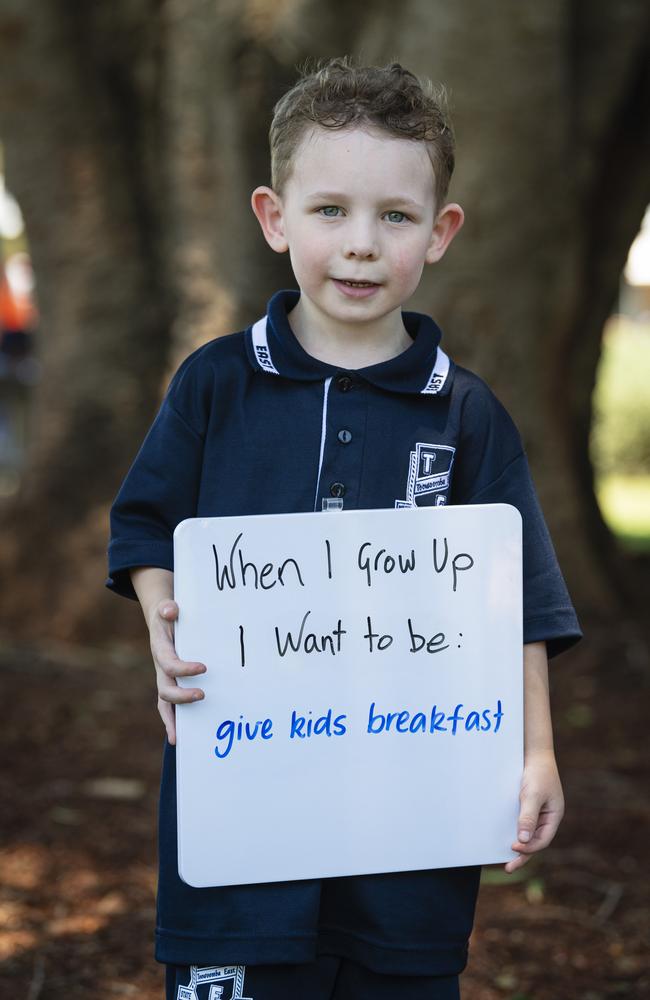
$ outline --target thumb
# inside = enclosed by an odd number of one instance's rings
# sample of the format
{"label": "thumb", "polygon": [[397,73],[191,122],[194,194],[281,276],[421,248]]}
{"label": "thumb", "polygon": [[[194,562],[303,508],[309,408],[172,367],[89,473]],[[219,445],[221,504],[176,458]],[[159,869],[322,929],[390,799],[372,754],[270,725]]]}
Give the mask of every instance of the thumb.
{"label": "thumb", "polygon": [[179,609],[175,601],[168,599],[159,604],[159,613],[164,620],[168,621],[172,621],[178,618]]}
{"label": "thumb", "polygon": [[541,804],[537,796],[523,793],[521,797],[520,802],[520,810],[517,825],[517,835],[519,843],[524,844],[529,843],[533,836],[537,827],[540,808]]}

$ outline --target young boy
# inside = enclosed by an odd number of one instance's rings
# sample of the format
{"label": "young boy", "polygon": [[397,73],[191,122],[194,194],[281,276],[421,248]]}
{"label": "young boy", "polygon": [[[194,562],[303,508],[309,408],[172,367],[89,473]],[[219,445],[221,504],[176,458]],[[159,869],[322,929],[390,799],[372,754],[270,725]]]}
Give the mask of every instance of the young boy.
{"label": "young boy", "polygon": [[547,660],[581,636],[537,501],[519,436],[507,413],[480,379],[452,362],[439,346],[441,331],[428,316],[401,310],[418,285],[424,265],[439,261],[464,221],[461,207],[445,200],[454,161],[452,133],[440,100],[402,66],[356,67],[347,59],[336,59],[303,78],[277,103],[271,128],[272,186],[255,189],[251,204],[267,241],[275,252],[289,252],[299,291],[280,291],[270,299],[267,315],[241,332],[209,342],[187,358],[174,377],[161,409],[113,505],[109,588],[140,601],[150,633],[161,715],[167,732],[160,803],[160,868],[156,957],[167,965],[167,998],[205,1000],[246,996],[258,1000],[458,998],[458,975],[465,966],[479,877],[476,867],[206,889],[194,889],[180,881],[176,866],[175,745],[174,705],[202,698],[201,688],[179,687],[176,678],[200,676],[205,665],[179,661],[174,650],[172,532],[182,518],[319,510],[333,497],[349,509],[506,502],[521,510],[524,525],[525,759],[518,827],[511,845],[519,857],[505,865],[510,873],[552,840],[563,813],[562,792],[554,757],[548,695]]}

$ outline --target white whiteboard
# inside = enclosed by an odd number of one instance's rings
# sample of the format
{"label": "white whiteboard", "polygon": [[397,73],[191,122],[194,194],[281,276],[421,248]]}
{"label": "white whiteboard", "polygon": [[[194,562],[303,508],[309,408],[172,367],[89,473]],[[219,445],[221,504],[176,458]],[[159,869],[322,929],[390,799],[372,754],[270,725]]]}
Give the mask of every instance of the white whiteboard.
{"label": "white whiteboard", "polygon": [[177,707],[179,876],[198,887],[492,863],[512,859],[523,758],[523,725],[521,517],[514,506],[490,505],[191,519],[180,523],[174,534],[175,598],[180,608],[175,644],[180,658],[205,662],[208,673],[184,683],[205,689],[204,701]]}

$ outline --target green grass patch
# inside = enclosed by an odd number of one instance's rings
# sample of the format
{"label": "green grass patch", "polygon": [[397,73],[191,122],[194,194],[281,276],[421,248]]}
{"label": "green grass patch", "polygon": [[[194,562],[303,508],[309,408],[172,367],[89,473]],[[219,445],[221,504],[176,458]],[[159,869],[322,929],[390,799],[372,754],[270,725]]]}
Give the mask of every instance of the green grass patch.
{"label": "green grass patch", "polygon": [[650,552],[650,474],[637,476],[610,475],[602,478],[597,484],[596,491],[599,504],[605,521],[624,547],[632,551],[643,552]]}
{"label": "green grass patch", "polygon": [[602,349],[593,399],[594,414],[590,450],[592,463],[598,477],[650,475],[650,393],[648,389],[650,370],[650,324],[615,316],[608,321],[603,338]]}

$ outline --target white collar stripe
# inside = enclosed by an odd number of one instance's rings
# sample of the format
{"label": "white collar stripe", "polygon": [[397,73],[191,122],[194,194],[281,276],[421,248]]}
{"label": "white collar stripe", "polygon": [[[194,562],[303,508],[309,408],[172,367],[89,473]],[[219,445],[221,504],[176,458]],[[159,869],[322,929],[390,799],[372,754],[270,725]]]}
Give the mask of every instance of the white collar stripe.
{"label": "white collar stripe", "polygon": [[317,506],[323,460],[326,436],[327,420],[327,407],[329,390],[332,380],[331,376],[325,380],[324,387],[322,417],[321,436],[319,462],[317,477],[315,501],[314,502],[314,511],[317,511]]}
{"label": "white collar stripe", "polygon": [[256,359],[261,368],[265,371],[272,374],[279,375],[278,371],[273,363],[268,343],[267,332],[267,316],[265,315],[254,324],[251,329],[252,344]]}
{"label": "white collar stripe", "polygon": [[421,394],[437,394],[442,390],[450,370],[450,359],[438,346],[434,367],[425,386],[421,391]]}

